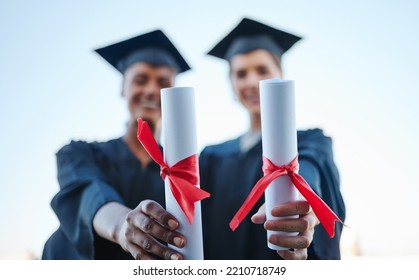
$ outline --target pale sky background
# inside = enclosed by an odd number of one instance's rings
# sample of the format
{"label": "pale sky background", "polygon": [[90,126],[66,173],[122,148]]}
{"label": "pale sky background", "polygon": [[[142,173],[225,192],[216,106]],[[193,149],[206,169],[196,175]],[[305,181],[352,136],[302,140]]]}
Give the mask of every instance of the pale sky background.
{"label": "pale sky background", "polygon": [[[0,130],[0,259],[24,259],[28,253],[40,258],[44,242],[59,224],[49,204],[57,189],[55,155],[59,148],[71,140],[101,141],[121,136],[127,116],[125,102],[120,96],[121,76],[92,50],[160,27],[185,56],[193,70],[178,77],[177,86],[194,86],[196,93],[199,147],[236,137],[248,128],[247,116],[233,98],[226,63],[204,54],[245,16],[304,37],[283,58],[285,77],[296,81],[297,124],[300,129],[319,127],[334,140],[335,159],[341,173],[342,191],[347,205],[347,218],[341,245],[346,248],[356,241],[363,256],[398,257],[419,256],[418,196],[419,138],[418,130],[419,110],[419,2],[405,0],[391,1],[365,0],[343,1],[185,1],[123,1],[45,1],[1,0],[0,5]],[[344,249],[344,257],[351,253]]]}

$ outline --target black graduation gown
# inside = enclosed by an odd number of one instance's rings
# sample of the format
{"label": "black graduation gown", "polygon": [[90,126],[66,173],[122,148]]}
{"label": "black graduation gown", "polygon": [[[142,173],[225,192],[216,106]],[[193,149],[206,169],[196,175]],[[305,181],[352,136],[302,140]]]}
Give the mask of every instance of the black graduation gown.
{"label": "black graduation gown", "polygon": [[164,206],[164,183],[161,178],[159,166],[152,161],[145,169],[131,152],[121,137],[107,142],[100,142],[88,143],[80,141],[73,141],[59,150],[57,154],[58,181],[61,189],[53,198],[51,205],[60,222],[59,228],[45,243],[42,259],[132,259],[131,255],[127,253],[118,245],[96,235],[92,225],[93,218],[99,208],[107,202],[116,201],[134,209],[143,199],[152,199]]}
{"label": "black graduation gown", "polygon": [[[268,249],[267,244],[266,232],[262,225],[256,225],[251,222],[250,218],[264,202],[263,196],[250,213],[234,232],[229,229],[229,222],[240,207],[255,184],[263,176],[262,167],[262,145],[261,141],[245,153],[240,153],[239,138],[224,143],[207,147],[203,150],[200,156],[200,167],[201,187],[211,193],[211,197],[202,201],[204,248],[205,259],[280,259],[275,250]],[[319,128],[305,131],[298,131],[297,136],[300,168],[299,172],[316,192],[343,221],[345,217],[345,206],[339,188],[339,176],[338,171],[333,161],[332,146],[331,138],[325,136]],[[336,223],[335,237],[331,240],[321,225],[316,227],[313,241],[308,250],[308,259],[340,259],[339,243],[342,229],[342,224]]]}

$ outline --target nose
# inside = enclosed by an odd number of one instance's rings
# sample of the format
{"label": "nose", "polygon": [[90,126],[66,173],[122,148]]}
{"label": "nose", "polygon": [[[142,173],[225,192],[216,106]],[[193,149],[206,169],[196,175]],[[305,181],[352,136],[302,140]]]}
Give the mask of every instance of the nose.
{"label": "nose", "polygon": [[247,75],[245,81],[245,86],[248,88],[258,88],[259,86],[260,77],[255,73],[252,72]]}
{"label": "nose", "polygon": [[154,98],[158,97],[160,94],[160,87],[155,83],[152,82],[148,84],[147,85],[144,89],[144,96],[151,99]]}

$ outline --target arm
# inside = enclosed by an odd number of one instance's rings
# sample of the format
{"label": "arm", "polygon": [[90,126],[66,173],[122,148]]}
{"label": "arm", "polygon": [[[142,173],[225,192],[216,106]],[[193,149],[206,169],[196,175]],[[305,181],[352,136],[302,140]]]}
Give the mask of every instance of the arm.
{"label": "arm", "polygon": [[[59,150],[57,154],[57,170],[60,189],[53,199],[51,205],[60,222],[60,229],[63,239],[56,242],[64,244],[74,252],[70,255],[66,256],[67,252],[60,252],[52,255],[60,255],[60,258],[85,259],[92,259],[95,257],[94,244],[94,232],[92,228],[92,220],[98,209],[103,205],[111,201],[117,201],[122,203],[122,199],[115,189],[108,185],[105,181],[102,173],[96,162],[94,153],[90,144],[83,142],[75,142],[73,141]],[[53,252],[59,250],[60,244],[51,244],[50,247]]]}
{"label": "arm", "polygon": [[[340,183],[339,172],[333,158],[332,139],[324,135],[322,131],[318,129],[301,132],[299,139],[300,169],[300,173],[329,207],[335,212],[343,222],[345,218],[345,206],[340,187]],[[310,246],[308,252],[309,254],[308,259],[340,259],[340,239],[342,231],[342,223],[336,223],[335,228],[335,234],[334,238],[330,238],[322,226],[316,227],[312,244]]]}
{"label": "arm", "polygon": [[181,248],[185,242],[182,236],[162,225],[167,225],[170,217],[157,202],[144,201],[133,210],[126,207],[123,200],[115,188],[107,184],[105,176],[97,161],[95,153],[91,145],[84,142],[74,142],[64,147],[57,154],[58,178],[60,185],[60,191],[53,199],[52,206],[60,221],[60,227],[77,252],[78,258],[83,259],[95,259],[94,236],[95,231],[100,237],[119,244],[126,251],[131,253],[134,258],[151,258],[155,257],[168,258],[182,258],[181,253],[171,257],[175,252],[156,240],[161,240],[173,244],[178,244]]}

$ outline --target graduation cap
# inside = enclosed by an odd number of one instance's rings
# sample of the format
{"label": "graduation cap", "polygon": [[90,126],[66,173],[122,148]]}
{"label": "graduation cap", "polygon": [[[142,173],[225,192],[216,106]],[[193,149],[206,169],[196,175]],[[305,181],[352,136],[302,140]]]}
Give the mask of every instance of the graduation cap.
{"label": "graduation cap", "polygon": [[137,62],[145,62],[152,65],[161,66],[169,66],[175,68],[178,73],[184,72],[190,69],[190,67],[176,48],[164,33],[160,29],[150,32],[101,48],[94,50],[120,72],[123,74],[128,67]]}
{"label": "graduation cap", "polygon": [[246,53],[258,49],[264,49],[274,54],[279,58],[297,42],[302,38],[297,36],[250,19],[244,18],[235,28],[216,45],[213,49],[208,52],[208,54],[216,57],[230,61],[230,60],[234,55]]}

